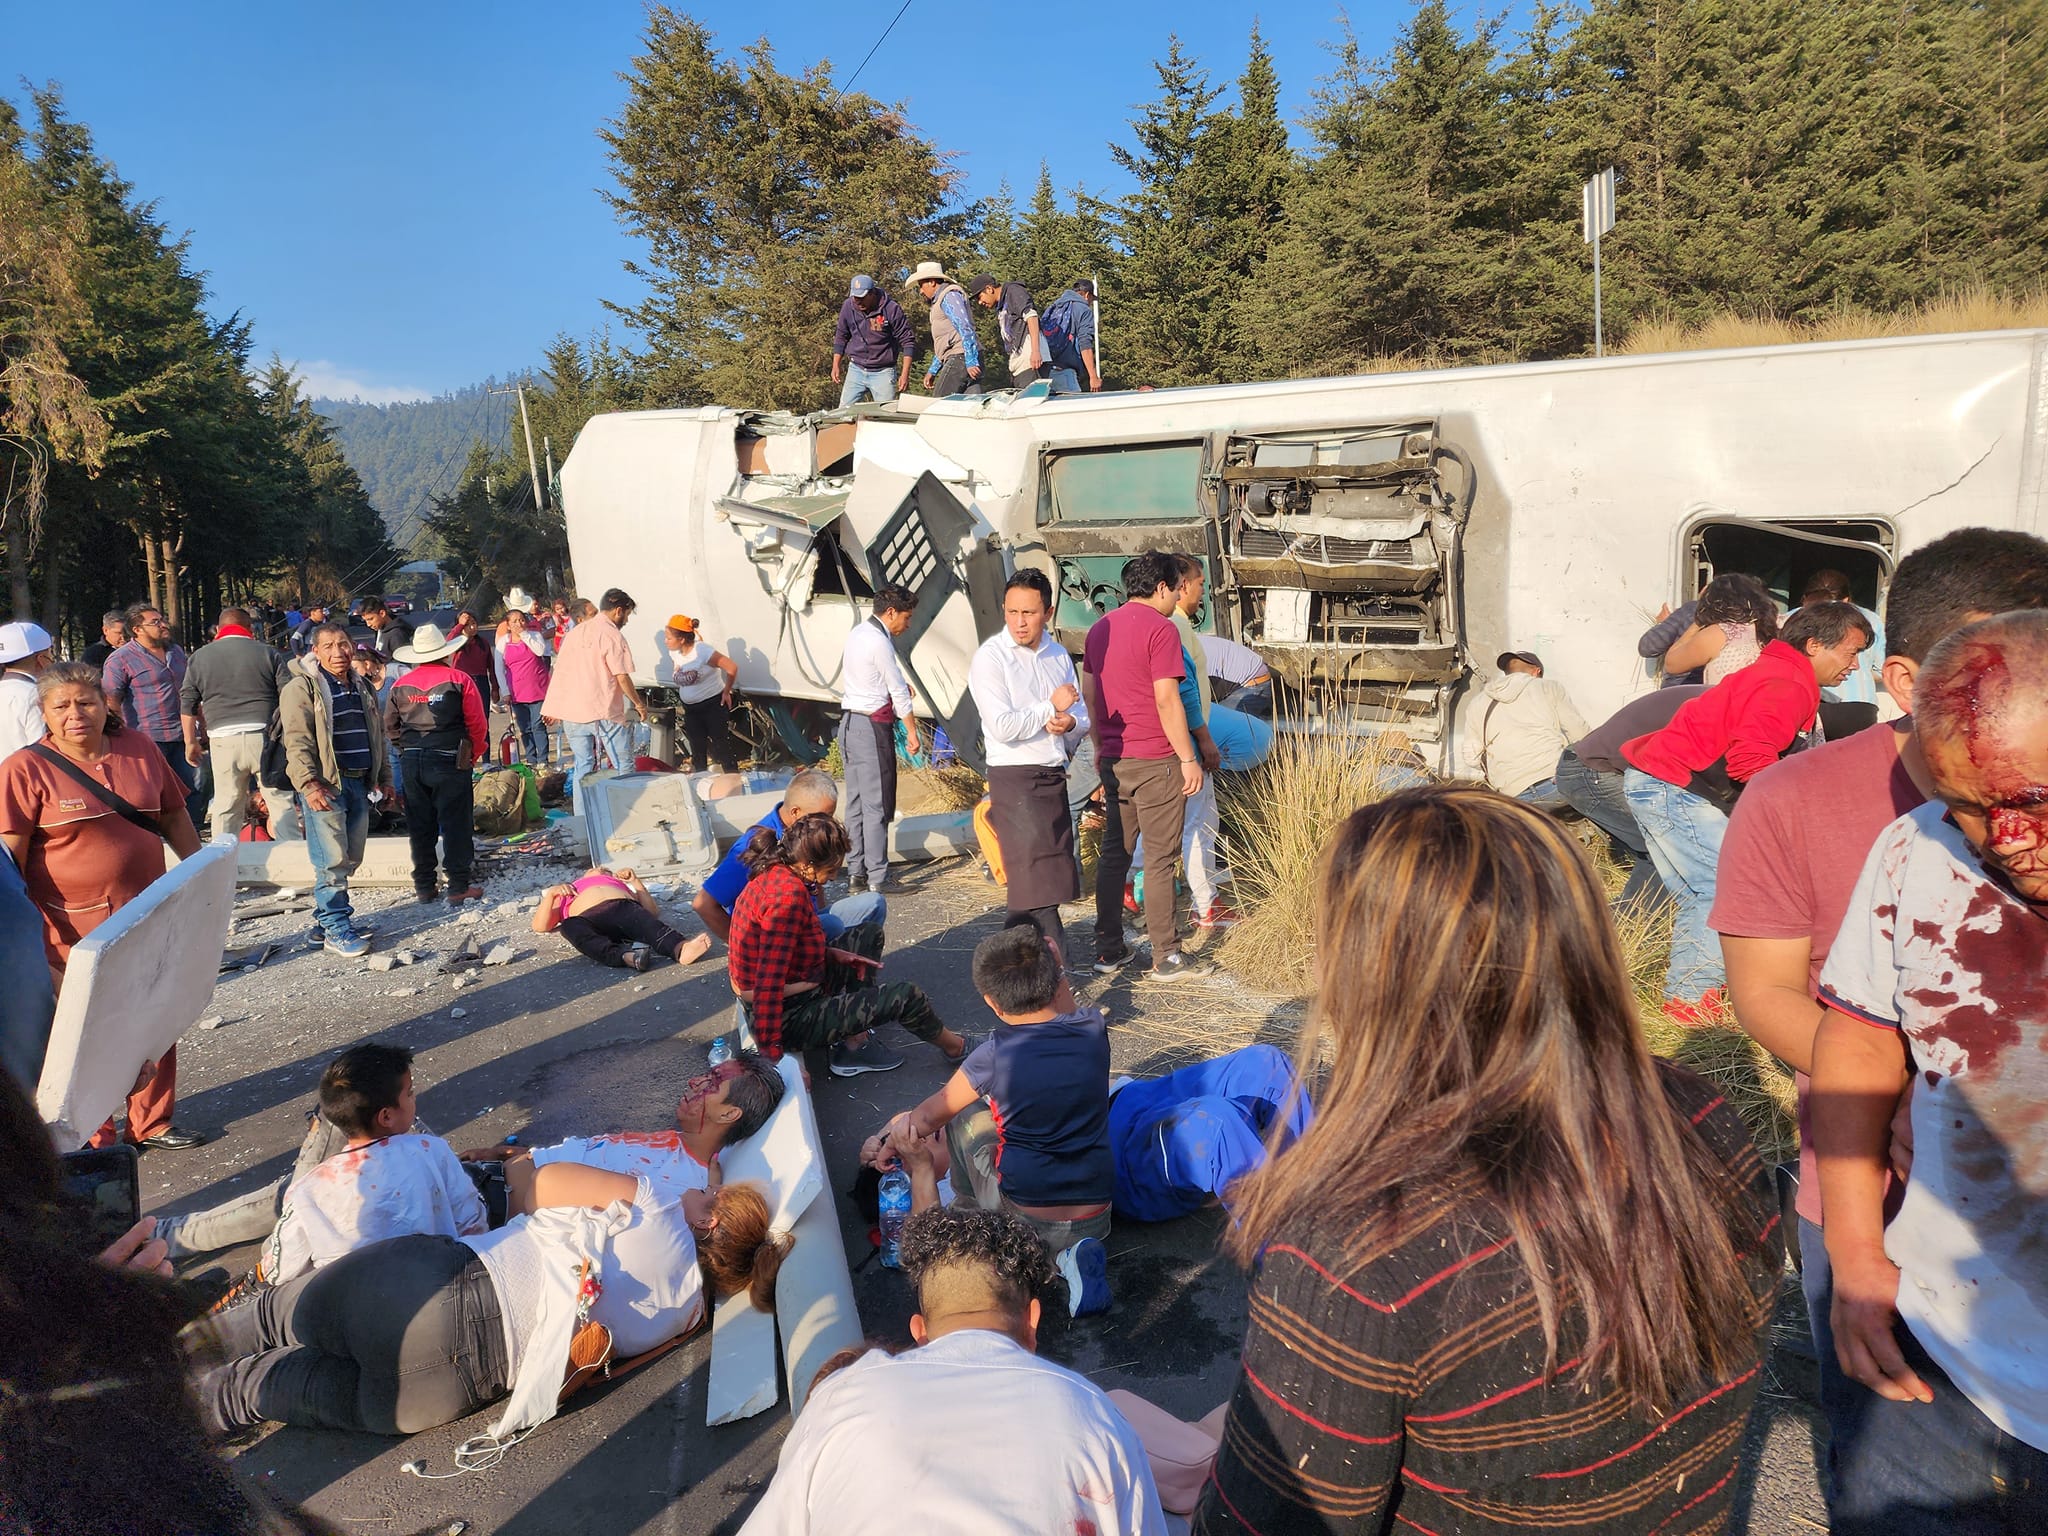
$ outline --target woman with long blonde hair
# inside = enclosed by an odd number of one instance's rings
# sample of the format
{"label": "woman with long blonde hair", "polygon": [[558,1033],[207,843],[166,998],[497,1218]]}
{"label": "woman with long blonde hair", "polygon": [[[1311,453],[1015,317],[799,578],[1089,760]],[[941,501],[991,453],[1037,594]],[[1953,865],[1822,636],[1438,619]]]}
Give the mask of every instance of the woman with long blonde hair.
{"label": "woman with long blonde hair", "polygon": [[1328,1033],[1330,1065],[1312,1128],[1234,1193],[1236,1252],[1255,1266],[1249,1330],[1216,1470],[1195,1523],[1198,1531],[1575,1531],[1617,1533],[1714,1529],[1729,1500],[1743,1427],[1755,1393],[1782,1250],[1771,1184],[1739,1117],[1710,1084],[1649,1054],[1634,1015],[1631,985],[1603,892],[1584,852],[1550,817],[1485,789],[1450,785],[1406,792],[1352,813],[1332,842],[1321,874],[1317,1002],[1300,1058],[1307,1079]]}

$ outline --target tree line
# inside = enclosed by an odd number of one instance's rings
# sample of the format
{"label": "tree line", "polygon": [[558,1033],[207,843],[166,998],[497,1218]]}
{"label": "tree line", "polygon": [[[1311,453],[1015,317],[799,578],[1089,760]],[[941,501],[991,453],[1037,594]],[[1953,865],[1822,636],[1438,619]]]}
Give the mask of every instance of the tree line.
{"label": "tree line", "polygon": [[946,149],[916,132],[899,107],[832,87],[828,66],[786,74],[764,42],[725,58],[701,21],[655,6],[619,117],[603,129],[618,181],[612,203],[645,252],[632,266],[647,296],[616,308],[638,340],[631,373],[646,402],[816,409],[834,398],[827,376],[833,317],[853,271],[891,282],[920,258],[1024,281],[1043,302],[1080,275],[1100,276],[1111,383],[1207,383],[1351,372],[1391,356],[1448,363],[1591,353],[1592,275],[1578,225],[1580,183],[1609,164],[1621,173],[1620,221],[1602,249],[1609,328],[1757,310],[1795,319],[1843,305],[1898,308],[1974,283],[2010,291],[2037,286],[2048,262],[2048,28],[2028,0],[1901,6],[1894,0],[1606,0],[1536,4],[1516,34],[1492,20],[1461,28],[1443,0],[1421,0],[1383,55],[1341,34],[1303,122],[1306,144],[1290,147],[1272,55],[1255,27],[1235,81],[1221,83],[1173,38],[1155,65],[1156,91],[1113,150],[1129,191],[1057,190],[1048,169],[1022,206],[1009,188],[970,203]]}
{"label": "tree line", "polygon": [[95,148],[87,126],[70,119],[56,90],[32,90],[26,110],[0,96],[0,528],[11,612],[78,640],[96,636],[100,611],[146,598],[191,642],[223,602],[264,592],[345,591],[356,573],[387,563],[394,553],[359,480],[287,366],[252,366],[248,322],[209,317],[204,276],[193,267],[186,243]]}

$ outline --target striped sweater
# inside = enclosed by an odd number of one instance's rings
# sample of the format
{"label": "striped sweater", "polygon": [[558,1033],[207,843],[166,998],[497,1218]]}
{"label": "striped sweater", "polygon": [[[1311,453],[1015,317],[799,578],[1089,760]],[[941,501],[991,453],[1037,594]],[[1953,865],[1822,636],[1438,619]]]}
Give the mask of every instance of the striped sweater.
{"label": "striped sweater", "polygon": [[1783,1249],[1772,1183],[1735,1111],[1705,1081],[1666,1066],[1665,1091],[1752,1195],[1755,1225],[1747,1271],[1756,1300],[1756,1352],[1731,1379],[1710,1385],[1656,1424],[1629,1413],[1625,1400],[1603,1381],[1584,1382],[1570,1368],[1583,1322],[1568,1306],[1560,1330],[1558,1379],[1543,1384],[1544,1342],[1535,1299],[1503,1218],[1475,1179],[1454,1180],[1411,1205],[1364,1253],[1346,1256],[1344,1235],[1310,1220],[1267,1243],[1252,1290],[1250,1324],[1218,1460],[1195,1522],[1196,1533],[1399,1532],[1441,1536],[1537,1531],[1684,1536],[1724,1529],[1744,1425],[1756,1392]]}

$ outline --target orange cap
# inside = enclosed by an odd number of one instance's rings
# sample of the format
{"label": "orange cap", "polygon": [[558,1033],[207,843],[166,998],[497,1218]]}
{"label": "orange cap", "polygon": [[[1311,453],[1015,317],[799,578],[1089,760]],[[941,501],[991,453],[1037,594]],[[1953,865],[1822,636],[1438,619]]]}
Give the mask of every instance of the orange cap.
{"label": "orange cap", "polygon": [[678,613],[671,615],[667,621],[667,627],[678,631],[689,632],[695,632],[698,628],[698,621],[692,617]]}

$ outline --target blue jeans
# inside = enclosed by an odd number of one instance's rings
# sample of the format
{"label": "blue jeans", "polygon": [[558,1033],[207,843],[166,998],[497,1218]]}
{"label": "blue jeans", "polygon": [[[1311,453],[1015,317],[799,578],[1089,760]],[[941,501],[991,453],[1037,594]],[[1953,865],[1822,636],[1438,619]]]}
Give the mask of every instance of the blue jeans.
{"label": "blue jeans", "polygon": [[1664,994],[1669,998],[1696,999],[1725,982],[1719,946],[1707,923],[1715,891],[1716,868],[1728,818],[1712,804],[1687,791],[1630,766],[1624,774],[1624,792],[1630,809],[1641,829],[1657,872],[1677,904]]}
{"label": "blue jeans", "polygon": [[1554,778],[1538,781],[1517,794],[1514,798],[1521,802],[1541,810],[1556,811],[1569,808],[1569,803],[1562,793]]}
{"label": "blue jeans", "polygon": [[1829,1428],[1829,1440],[1820,1471],[1822,1491],[1831,1509],[1840,1498],[1843,1451],[1850,1444],[1860,1406],[1857,1399],[1868,1394],[1868,1389],[1844,1375],[1836,1355],[1831,1321],[1832,1273],[1821,1227],[1801,1217],[1798,1221],[1798,1250],[1800,1256],[1802,1291],[1818,1365],[1820,1405]]}
{"label": "blue jeans", "polygon": [[876,369],[863,368],[848,362],[839,402],[842,408],[858,402],[865,393],[877,403],[891,403],[897,399],[896,377],[898,368],[892,366]]}
{"label": "blue jeans", "polygon": [[835,944],[847,929],[870,923],[880,927],[886,923],[886,898],[881,892],[869,892],[847,896],[818,914],[819,923],[828,944]]}
{"label": "blue jeans", "polygon": [[596,770],[598,745],[601,740],[614,771],[630,772],[633,760],[630,750],[630,736],[624,722],[601,721],[588,723],[563,722],[563,728],[572,753],[572,761],[569,773],[573,812],[579,816],[583,815],[583,778]]}
{"label": "blue jeans", "polygon": [[183,739],[159,740],[157,744],[163,757],[187,793],[185,804],[187,812],[204,841],[206,834],[207,812],[210,793],[200,791],[196,769],[187,761]]}
{"label": "blue jeans", "polygon": [[541,722],[541,705],[539,701],[527,703],[512,701],[510,705],[527,763],[537,768],[545,764],[547,740],[545,729]]}
{"label": "blue jeans", "polygon": [[[1933,1403],[1895,1403],[1850,1380],[1843,1386],[1844,1412],[1830,1415],[1832,1479],[1829,1491],[1830,1530],[1837,1536],[2029,1536],[2048,1529],[2048,1454],[1999,1430],[1934,1363],[1902,1324],[1895,1332],[1906,1362],[1933,1390]],[[1986,1348],[2010,1347],[2007,1340],[1991,1340]]]}
{"label": "blue jeans", "polygon": [[1564,801],[1607,834],[1614,857],[1629,868],[1627,879],[1617,901],[1618,906],[1648,902],[1654,911],[1668,905],[1670,899],[1657,874],[1641,830],[1628,806],[1621,773],[1597,770],[1584,762],[1568,747],[1560,755],[1553,782]]}
{"label": "blue jeans", "polygon": [[301,797],[309,857],[314,873],[314,913],[317,924],[332,938],[346,938],[353,935],[352,908],[348,893],[348,879],[364,857],[369,819],[366,778],[343,776],[329,794],[334,808],[326,812],[316,811]]}

